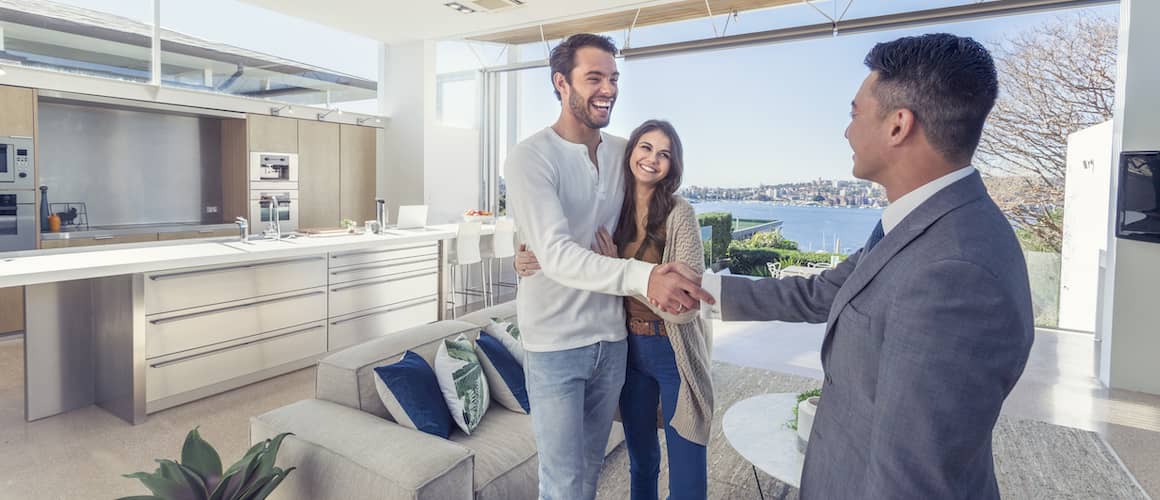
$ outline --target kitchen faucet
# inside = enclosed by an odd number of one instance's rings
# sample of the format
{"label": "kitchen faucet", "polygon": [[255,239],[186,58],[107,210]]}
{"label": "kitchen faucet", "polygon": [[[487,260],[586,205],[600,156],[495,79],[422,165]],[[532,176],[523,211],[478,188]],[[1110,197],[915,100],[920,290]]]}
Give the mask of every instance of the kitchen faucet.
{"label": "kitchen faucet", "polygon": [[268,232],[271,231],[274,233],[274,239],[279,240],[281,239],[280,221],[280,213],[279,199],[277,195],[268,196],[263,196],[263,200],[268,203],[269,209]]}
{"label": "kitchen faucet", "polygon": [[244,243],[248,241],[248,220],[243,217],[236,217],[235,222],[238,225],[240,241]]}

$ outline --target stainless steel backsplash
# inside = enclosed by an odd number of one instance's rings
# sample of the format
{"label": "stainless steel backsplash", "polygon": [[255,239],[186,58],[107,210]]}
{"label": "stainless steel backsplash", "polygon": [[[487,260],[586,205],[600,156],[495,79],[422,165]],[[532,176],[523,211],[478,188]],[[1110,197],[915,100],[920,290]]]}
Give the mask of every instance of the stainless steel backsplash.
{"label": "stainless steel backsplash", "polygon": [[[58,103],[41,102],[39,106],[39,154],[40,184],[48,186],[48,202],[86,202],[90,226],[179,222],[219,223],[222,198],[221,179],[221,119]],[[205,213],[208,206],[220,207],[218,213]]]}

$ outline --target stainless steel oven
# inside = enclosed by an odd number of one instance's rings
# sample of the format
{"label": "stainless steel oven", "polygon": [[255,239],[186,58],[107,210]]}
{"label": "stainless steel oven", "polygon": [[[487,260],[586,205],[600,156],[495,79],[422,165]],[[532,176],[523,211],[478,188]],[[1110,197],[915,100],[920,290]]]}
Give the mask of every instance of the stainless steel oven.
{"label": "stainless steel oven", "polygon": [[33,174],[33,141],[30,137],[0,136],[0,190],[35,189],[35,182]]}
{"label": "stainless steel oven", "polygon": [[36,249],[37,238],[35,223],[35,191],[0,191],[0,252]]}
{"label": "stainless steel oven", "polygon": [[[271,222],[273,217],[277,217],[283,233],[298,229],[299,196],[297,190],[251,190],[250,203],[250,224],[267,224]],[[265,226],[253,226],[255,230],[262,230]]]}
{"label": "stainless steel oven", "polygon": [[288,153],[253,152],[250,158],[250,181],[268,183],[295,183],[293,189],[297,189],[298,175],[298,154]]}

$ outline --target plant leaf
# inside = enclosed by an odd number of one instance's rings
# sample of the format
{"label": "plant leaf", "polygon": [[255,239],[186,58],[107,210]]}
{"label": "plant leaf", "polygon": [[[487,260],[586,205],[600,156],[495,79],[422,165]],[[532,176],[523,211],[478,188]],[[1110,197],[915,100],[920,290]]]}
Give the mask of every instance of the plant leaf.
{"label": "plant leaf", "polygon": [[264,476],[269,474],[274,471],[276,459],[281,445],[284,439],[289,436],[294,434],[286,432],[278,435],[272,439],[269,446],[266,451],[262,456],[260,460],[260,466],[258,469],[258,474]]}
{"label": "plant leaf", "polygon": [[[234,500],[240,498],[239,493],[244,490],[249,483],[256,477],[256,472],[259,468],[261,456],[265,451],[260,451],[250,459],[249,463],[245,465],[244,469],[240,469],[235,476],[235,480],[223,492],[222,500]],[[263,443],[268,444],[269,440]]]}
{"label": "plant leaf", "polygon": [[156,496],[168,499],[182,499],[189,498],[187,495],[189,490],[179,483],[163,476],[160,470],[152,474],[140,472],[124,475],[124,477],[137,479]]}
{"label": "plant leaf", "polygon": [[161,465],[162,473],[167,477],[177,482],[185,484],[189,487],[192,497],[197,500],[206,500],[208,497],[208,492],[205,484],[201,477],[195,471],[190,468],[171,460],[157,460]]}
{"label": "plant leaf", "polygon": [[275,476],[268,481],[261,489],[245,500],[265,500],[284,479],[288,476],[290,472],[296,469],[295,467],[291,467],[285,470],[276,469]]}
{"label": "plant leaf", "polygon": [[201,477],[205,485],[216,484],[222,476],[222,464],[220,456],[214,448],[200,436],[198,429],[194,428],[188,434],[183,445],[181,457],[181,464],[191,469]]}
{"label": "plant leaf", "polygon": [[232,470],[226,472],[211,494],[208,500],[222,500],[230,498],[225,496],[226,490],[230,488],[231,484],[240,481],[237,470]]}
{"label": "plant leaf", "polygon": [[121,497],[116,500],[165,500],[160,497],[149,495],[137,495],[139,496]]}
{"label": "plant leaf", "polygon": [[225,472],[227,475],[233,472],[237,472],[245,468],[255,456],[263,451],[271,440],[267,440],[254,444],[244,455]]}

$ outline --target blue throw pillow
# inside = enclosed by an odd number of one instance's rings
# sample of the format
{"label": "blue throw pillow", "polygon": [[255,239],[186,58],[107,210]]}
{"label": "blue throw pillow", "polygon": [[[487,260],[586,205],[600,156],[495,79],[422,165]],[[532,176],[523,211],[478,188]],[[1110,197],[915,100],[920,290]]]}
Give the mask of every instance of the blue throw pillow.
{"label": "blue throw pillow", "polygon": [[525,414],[531,412],[527,393],[525,376],[522,366],[503,344],[500,340],[481,331],[476,343],[477,353],[489,385],[492,399],[509,410]]}
{"label": "blue throw pillow", "polygon": [[422,357],[408,350],[397,363],[374,367],[376,388],[383,403],[393,418],[401,425],[447,439],[452,429],[451,417],[433,369]]}

